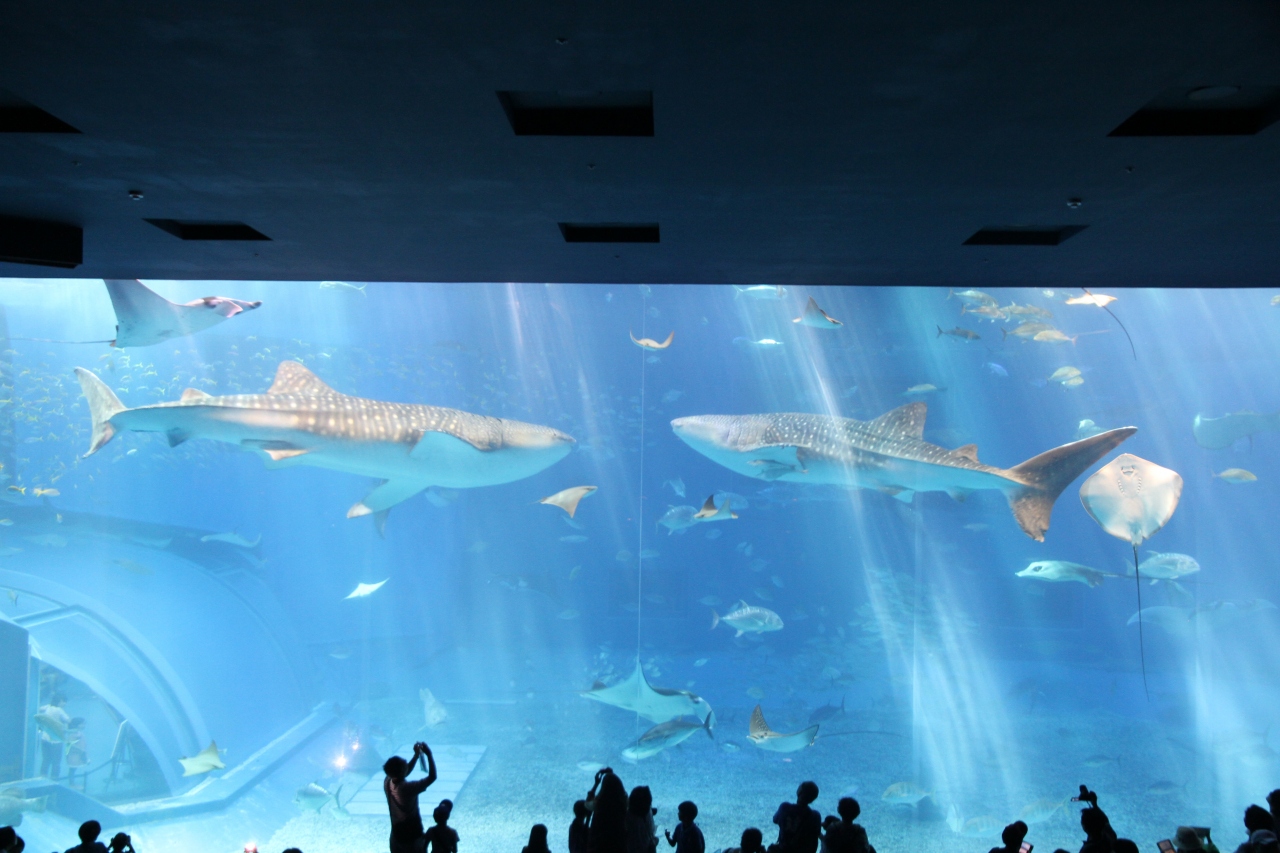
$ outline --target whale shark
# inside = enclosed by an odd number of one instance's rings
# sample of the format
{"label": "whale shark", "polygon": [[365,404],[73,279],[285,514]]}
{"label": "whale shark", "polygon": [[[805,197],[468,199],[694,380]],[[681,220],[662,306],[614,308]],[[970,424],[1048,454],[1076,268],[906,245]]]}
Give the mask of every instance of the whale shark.
{"label": "whale shark", "polygon": [[1224,449],[1230,447],[1238,439],[1248,437],[1252,444],[1252,435],[1268,431],[1280,431],[1280,412],[1265,414],[1249,411],[1241,411],[1213,419],[1197,413],[1193,422],[1193,434],[1197,443],[1208,449]]}
{"label": "whale shark", "polygon": [[976,444],[949,450],[923,440],[927,403],[916,402],[895,409],[869,421],[814,414],[699,415],[675,419],[670,424],[677,435],[698,452],[730,470],[756,479],[877,489],[909,503],[916,491],[944,491],[959,501],[975,490],[993,489],[1003,492],[1020,527],[1032,540],[1043,541],[1054,503],[1066,486],[1107,453],[1137,431],[1134,427],[1118,428],[1046,451],[1012,468],[1002,469],[979,462]]}
{"label": "whale shark", "polygon": [[261,453],[270,467],[305,465],[379,478],[384,481],[348,510],[347,518],[372,515],[380,532],[390,508],[433,485],[446,488],[471,488],[512,482],[536,474],[568,455],[575,439],[554,428],[434,406],[379,401],[346,395],[332,389],[298,361],[285,361],[279,364],[274,382],[265,394],[215,396],[189,388],[177,400],[128,409],[96,374],[78,366],[75,371],[89,405],[92,422],[91,444],[86,457],[101,449],[118,431],[163,432],[172,447],[194,438],[213,439]]}
{"label": "whale shark", "polygon": [[172,338],[195,334],[238,314],[261,307],[261,301],[247,301],[217,296],[204,297],[184,304],[170,302],[136,280],[119,280],[105,279],[105,283],[117,318],[116,338],[109,343],[118,348],[141,347],[157,344]]}

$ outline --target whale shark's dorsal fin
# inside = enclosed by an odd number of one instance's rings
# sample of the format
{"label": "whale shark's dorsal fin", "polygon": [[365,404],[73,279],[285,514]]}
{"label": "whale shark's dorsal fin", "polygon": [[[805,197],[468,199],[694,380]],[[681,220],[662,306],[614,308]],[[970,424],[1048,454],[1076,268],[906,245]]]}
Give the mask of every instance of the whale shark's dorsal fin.
{"label": "whale shark's dorsal fin", "polygon": [[311,396],[341,395],[322,381],[313,373],[299,362],[288,360],[280,363],[273,384],[268,390],[267,394],[287,394]]}
{"label": "whale shark's dorsal fin", "polygon": [[915,402],[892,410],[866,423],[867,429],[881,436],[888,437],[922,439],[927,410],[927,404],[923,402]]}
{"label": "whale shark's dorsal fin", "polygon": [[751,715],[749,726],[749,732],[748,736],[752,738],[761,738],[768,737],[773,734],[772,730],[768,727],[762,712],[761,706],[758,703]]}
{"label": "whale shark's dorsal fin", "polygon": [[198,389],[189,387],[183,391],[180,400],[184,402],[207,399],[211,399],[212,395]]}

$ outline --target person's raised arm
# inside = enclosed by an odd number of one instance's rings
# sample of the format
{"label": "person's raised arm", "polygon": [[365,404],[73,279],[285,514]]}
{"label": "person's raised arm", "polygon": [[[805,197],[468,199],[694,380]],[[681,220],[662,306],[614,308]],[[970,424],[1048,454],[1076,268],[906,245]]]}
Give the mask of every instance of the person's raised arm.
{"label": "person's raised arm", "polygon": [[428,787],[437,780],[437,770],[431,750],[424,741],[421,745],[422,749],[422,755],[424,756],[428,766],[428,774],[426,778],[424,787]]}

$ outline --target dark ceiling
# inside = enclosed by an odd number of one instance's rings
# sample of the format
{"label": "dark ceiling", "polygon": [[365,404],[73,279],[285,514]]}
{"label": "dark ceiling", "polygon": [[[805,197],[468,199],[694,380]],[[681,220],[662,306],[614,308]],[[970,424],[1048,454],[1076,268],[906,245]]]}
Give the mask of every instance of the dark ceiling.
{"label": "dark ceiling", "polygon": [[[1280,86],[1280,2],[1217,0],[818,3],[709,0],[635,3],[541,2],[96,2],[6,3],[0,35],[0,87],[81,132],[0,132],[0,214],[73,224],[83,228],[83,263],[68,274],[84,277],[1101,286],[1272,286],[1280,253],[1280,125],[1239,136],[1108,136],[1144,105],[1207,86]],[[653,137],[516,136],[496,91],[653,93]],[[981,227],[1087,225],[1057,246],[963,245]],[[659,223],[659,243],[568,243],[561,223]],[[243,223],[271,240],[186,240],[146,219]],[[0,262],[0,275],[63,274],[55,270]]]}

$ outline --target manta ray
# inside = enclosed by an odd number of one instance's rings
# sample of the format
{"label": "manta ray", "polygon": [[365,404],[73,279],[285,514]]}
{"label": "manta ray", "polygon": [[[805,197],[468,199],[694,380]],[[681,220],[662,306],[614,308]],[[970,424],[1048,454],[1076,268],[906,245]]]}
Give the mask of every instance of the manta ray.
{"label": "manta ray", "polygon": [[759,479],[877,489],[909,503],[916,491],[942,491],[961,501],[974,490],[993,489],[1003,492],[1020,527],[1032,539],[1043,541],[1055,500],[1068,484],[1108,452],[1136,432],[1134,426],[1115,429],[1047,451],[1007,470],[979,462],[976,444],[949,450],[923,440],[927,404],[915,401],[868,421],[814,414],[703,415],[679,418],[670,422],[675,433],[691,447],[721,465],[743,475]]}
{"label": "manta ray", "polygon": [[117,317],[116,338],[110,343],[117,348],[141,347],[153,345],[173,338],[195,334],[238,314],[261,307],[261,301],[246,301],[220,296],[209,296],[183,304],[168,301],[136,280],[116,280],[106,279],[105,283]]}
{"label": "manta ray", "polygon": [[75,368],[92,417],[91,456],[121,430],[164,433],[172,447],[194,438],[209,438],[261,453],[270,467],[306,465],[378,478],[384,481],[346,513],[348,518],[372,514],[380,532],[390,508],[433,485],[449,488],[469,488],[513,482],[540,472],[569,454],[575,439],[553,428],[433,406],[387,402],[346,395],[334,390],[299,362],[285,361],[279,365],[274,382],[265,394],[214,396],[189,387],[176,401],[127,408],[95,373],[83,368]]}
{"label": "manta ray", "polygon": [[688,691],[653,687],[648,682],[638,661],[634,670],[628,678],[612,686],[606,686],[598,680],[590,690],[581,692],[584,697],[633,712],[654,723],[664,723],[686,715],[692,715],[705,722],[714,713],[706,700]]}

